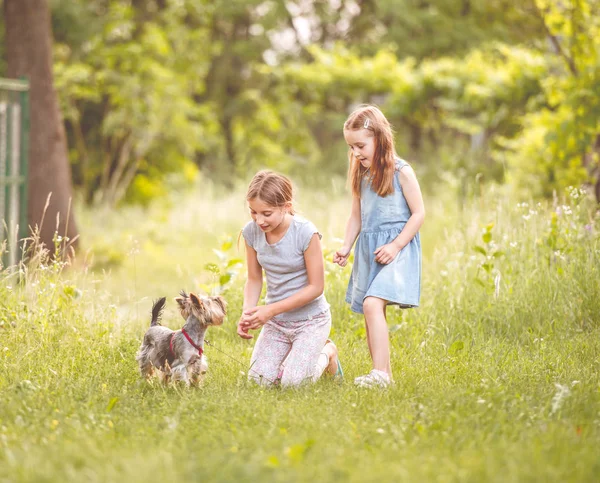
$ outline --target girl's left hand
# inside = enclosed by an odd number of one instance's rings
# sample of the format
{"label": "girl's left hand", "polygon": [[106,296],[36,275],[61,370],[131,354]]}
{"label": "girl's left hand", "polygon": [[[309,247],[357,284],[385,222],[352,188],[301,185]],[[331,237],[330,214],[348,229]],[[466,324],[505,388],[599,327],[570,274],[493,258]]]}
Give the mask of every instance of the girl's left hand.
{"label": "girl's left hand", "polygon": [[374,252],[376,261],[381,264],[388,264],[392,262],[400,251],[397,245],[393,243],[389,243],[378,248]]}
{"label": "girl's left hand", "polygon": [[269,320],[273,317],[273,315],[269,306],[264,305],[262,306],[257,306],[249,309],[243,312],[242,319],[244,324],[247,329],[255,330],[261,327]]}

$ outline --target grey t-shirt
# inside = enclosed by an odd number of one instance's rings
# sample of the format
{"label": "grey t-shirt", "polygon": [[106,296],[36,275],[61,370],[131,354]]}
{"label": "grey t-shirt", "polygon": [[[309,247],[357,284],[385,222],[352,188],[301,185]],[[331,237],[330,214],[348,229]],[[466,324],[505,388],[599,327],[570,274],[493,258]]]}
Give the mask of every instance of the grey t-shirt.
{"label": "grey t-shirt", "polygon": [[[304,253],[315,233],[322,237],[313,223],[294,214],[291,224],[282,238],[274,244],[267,243],[266,236],[254,221],[250,221],[242,230],[242,234],[247,243],[257,252],[258,261],[264,270],[266,275],[267,287],[265,303],[270,304],[289,297],[308,285],[308,277],[304,257]],[[330,307],[323,294],[317,298],[303,306],[275,316],[279,320],[286,321],[303,320],[325,311]]]}

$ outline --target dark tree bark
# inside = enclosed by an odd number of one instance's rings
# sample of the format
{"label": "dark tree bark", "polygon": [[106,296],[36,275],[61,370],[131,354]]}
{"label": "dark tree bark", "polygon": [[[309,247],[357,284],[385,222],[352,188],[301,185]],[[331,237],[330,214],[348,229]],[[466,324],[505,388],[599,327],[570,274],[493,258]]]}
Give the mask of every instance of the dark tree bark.
{"label": "dark tree bark", "polygon": [[[50,13],[47,0],[4,0],[4,18],[6,33],[6,54],[8,76],[13,78],[26,77],[30,83],[30,126],[28,208],[28,222],[31,228],[39,227],[41,241],[53,252],[53,241],[55,232],[64,237],[65,235],[75,244],[77,229],[70,203],[72,196],[72,181],[63,122],[53,81],[52,60],[52,37]],[[51,192],[51,197],[44,217],[44,208]]]}

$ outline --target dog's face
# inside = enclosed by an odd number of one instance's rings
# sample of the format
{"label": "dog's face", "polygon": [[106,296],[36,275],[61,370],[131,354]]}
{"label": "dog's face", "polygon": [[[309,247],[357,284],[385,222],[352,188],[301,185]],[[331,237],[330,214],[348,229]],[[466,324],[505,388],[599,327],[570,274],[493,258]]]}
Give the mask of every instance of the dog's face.
{"label": "dog's face", "polygon": [[179,306],[182,317],[187,320],[190,315],[194,315],[199,321],[205,325],[222,325],[226,312],[226,302],[222,296],[198,297],[195,293],[186,294],[183,290],[180,296],[175,298]]}

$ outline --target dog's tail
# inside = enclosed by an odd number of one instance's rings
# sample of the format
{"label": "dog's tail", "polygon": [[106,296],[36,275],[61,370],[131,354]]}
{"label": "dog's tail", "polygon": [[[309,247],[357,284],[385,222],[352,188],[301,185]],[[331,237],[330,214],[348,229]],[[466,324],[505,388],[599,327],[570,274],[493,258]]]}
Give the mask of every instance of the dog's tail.
{"label": "dog's tail", "polygon": [[152,309],[152,313],[151,326],[160,325],[160,320],[166,301],[166,297],[163,297],[154,302]]}

